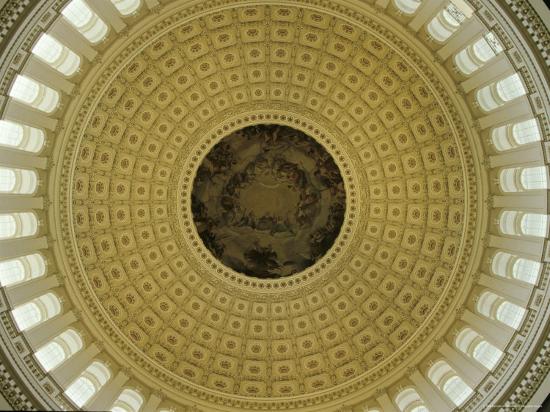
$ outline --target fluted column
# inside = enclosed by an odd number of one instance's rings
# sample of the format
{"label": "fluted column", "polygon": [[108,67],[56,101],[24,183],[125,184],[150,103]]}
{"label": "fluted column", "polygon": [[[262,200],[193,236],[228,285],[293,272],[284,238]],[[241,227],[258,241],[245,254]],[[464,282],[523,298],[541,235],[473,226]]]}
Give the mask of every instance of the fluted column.
{"label": "fluted column", "polygon": [[527,193],[515,194],[508,195],[494,196],[493,201],[493,206],[497,208],[526,209],[535,210],[539,208],[541,212],[546,213],[548,201],[546,193],[542,194],[538,193]]}
{"label": "fluted column", "polygon": [[382,395],[376,398],[377,402],[379,403],[382,408],[383,412],[400,412],[389,397],[387,393],[383,393]]}
{"label": "fluted column", "polygon": [[531,295],[533,285],[511,278],[506,278],[498,276],[489,276],[483,273],[480,278],[479,284],[486,287],[507,300],[520,306],[526,307]]}
{"label": "fluted column", "polygon": [[469,325],[491,344],[503,351],[505,350],[515,331],[514,329],[498,321],[487,318],[474,313],[468,310],[467,309],[461,319]]}
{"label": "fluted column", "polygon": [[467,384],[472,388],[476,387],[482,379],[486,376],[489,371],[483,366],[470,358],[463,353],[452,347],[446,343],[445,343],[437,350],[443,355],[450,365],[464,381]]}
{"label": "fluted column", "polygon": [[508,60],[506,54],[502,53],[497,56],[486,63],[483,67],[476,71],[466,80],[461,83],[463,90],[467,93],[475,89],[483,87],[508,75],[513,74],[515,70]]}
{"label": "fluted column", "polygon": [[2,195],[2,200],[0,203],[0,212],[14,212],[27,211],[30,209],[43,209],[44,205],[44,199],[41,197],[31,197],[14,194],[15,195]]}
{"label": "fluted column", "polygon": [[496,127],[525,120],[525,119],[533,116],[528,96],[523,96],[506,103],[502,106],[486,114],[478,119],[479,125],[483,130],[491,127]]}
{"label": "fluted column", "polygon": [[78,352],[68,359],[62,365],[51,372],[51,374],[61,386],[66,388],[71,383],[89,366],[93,359],[100,351],[98,347],[94,342],[90,346]]}
{"label": "fluted column", "polygon": [[97,53],[86,38],[64,18],[60,17],[55,22],[50,29],[49,34],[50,34],[64,45],[76,53],[91,61],[96,57]]}
{"label": "fluted column", "polygon": [[444,5],[447,0],[430,0],[428,1],[423,1],[417,10],[413,18],[409,24],[409,27],[415,32],[419,31],[422,26],[427,23],[442,9]]}
{"label": "fluted column", "polygon": [[17,101],[14,99],[10,99],[5,108],[3,119],[8,120],[37,128],[42,128],[54,131],[57,125],[57,120],[48,116],[47,114],[28,105]]}
{"label": "fluted column", "polygon": [[29,330],[24,332],[25,337],[31,346],[36,350],[70,327],[77,319],[76,315],[71,311],[47,320]]}
{"label": "fluted column", "polygon": [[71,93],[74,87],[74,84],[58,71],[37,57],[32,53],[25,66],[25,74],[34,79],[55,90],[69,94]]}
{"label": "fluted column", "polygon": [[17,151],[8,149],[0,148],[0,164],[11,167],[20,168],[32,168],[45,169],[47,164],[47,158],[42,156],[38,156],[27,152]]}
{"label": "fluted column", "polygon": [[38,238],[23,238],[4,240],[0,240],[0,259],[5,259],[17,257],[22,256],[36,252],[42,249],[48,248],[48,242],[46,237],[40,237]]}
{"label": "fluted column", "polygon": [[123,30],[127,26],[122,19],[118,10],[110,0],[94,0],[87,3],[92,10],[108,25],[112,27],[117,33]]}
{"label": "fluted column", "polygon": [[158,393],[153,392],[149,397],[140,412],[156,412],[162,400],[161,395],[160,397]]}
{"label": "fluted column", "polygon": [[126,373],[119,371],[115,377],[104,385],[94,397],[90,404],[86,406],[86,409],[92,411],[101,411],[110,410],[110,409],[122,391],[124,384],[128,381],[129,377]]}
{"label": "fluted column", "polygon": [[471,18],[462,24],[457,31],[436,53],[444,60],[446,60],[453,55],[479,39],[487,29],[480,21],[475,18]]}
{"label": "fluted column", "polygon": [[416,369],[410,376],[411,381],[413,382],[419,394],[429,410],[431,411],[450,412],[455,408],[455,405],[447,398],[441,395],[440,391],[435,389],[433,385]]}
{"label": "fluted column", "polygon": [[540,258],[543,252],[543,241],[536,241],[519,238],[507,238],[500,236],[489,235],[489,247],[508,250],[513,252],[517,252],[536,261],[540,260]]}
{"label": "fluted column", "polygon": [[6,294],[11,306],[14,307],[27,302],[46,293],[51,289],[59,286],[58,279],[54,276],[49,276],[45,277],[41,277],[29,280],[29,281],[6,287]]}
{"label": "fluted column", "polygon": [[491,168],[516,165],[519,163],[526,163],[531,162],[544,163],[544,156],[539,145],[526,145],[512,151],[504,152],[494,155],[489,158]]}

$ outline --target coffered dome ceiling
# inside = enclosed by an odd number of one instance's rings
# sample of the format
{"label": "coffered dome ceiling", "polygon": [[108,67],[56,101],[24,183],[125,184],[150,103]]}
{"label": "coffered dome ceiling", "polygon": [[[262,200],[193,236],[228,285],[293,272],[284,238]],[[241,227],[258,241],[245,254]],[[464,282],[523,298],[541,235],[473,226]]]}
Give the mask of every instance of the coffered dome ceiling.
{"label": "coffered dome ceiling", "polygon": [[[455,106],[429,65],[393,32],[362,14],[356,21],[330,15],[318,8],[267,5],[235,7],[221,11],[207,9],[199,16],[187,8],[156,24],[159,34],[124,50],[130,57],[105,66],[105,75],[87,95],[90,111],[78,110],[82,122],[70,128],[75,150],[66,152],[66,175],[73,193],[60,203],[71,215],[63,241],[75,264],[70,270],[89,309],[127,356],[139,357],[138,365],[178,388],[199,390],[258,397],[312,396],[322,390],[338,391],[354,380],[358,390],[405,363],[432,333],[446,313],[452,315],[453,299],[465,279],[474,248],[463,248],[475,240],[477,188],[471,145]],[[343,229],[328,253],[312,266],[289,278],[270,280],[248,278],[220,262],[205,246],[192,215],[191,194],[198,167],[214,145],[233,141],[233,131],[253,124],[282,124],[304,131],[329,151],[343,173],[347,198]],[[229,153],[219,155],[231,162]]]}
{"label": "coffered dome ceiling", "polygon": [[[486,283],[479,275],[487,270],[496,245],[489,240],[497,215],[488,199],[497,180],[487,161],[486,134],[473,94],[457,93],[457,73],[434,57],[423,33],[416,38],[406,29],[407,19],[392,1],[387,10],[353,2],[300,0],[289,2],[166,2],[146,18],[130,17],[124,34],[98,49],[101,59],[82,75],[78,91],[62,98],[55,138],[49,144],[51,170],[42,183],[50,205],[44,217],[45,230],[52,239],[48,264],[58,269],[63,304],[79,313],[79,329],[87,343],[98,342],[111,371],[122,370],[141,394],[153,393],[168,406],[204,410],[312,409],[369,406],[367,400],[384,408],[383,395],[407,386],[406,377],[429,369],[463,326],[462,315],[473,310]],[[498,382],[498,374],[472,398],[471,411]],[[539,306],[546,293],[541,287]],[[504,363],[511,366],[513,354]]]}

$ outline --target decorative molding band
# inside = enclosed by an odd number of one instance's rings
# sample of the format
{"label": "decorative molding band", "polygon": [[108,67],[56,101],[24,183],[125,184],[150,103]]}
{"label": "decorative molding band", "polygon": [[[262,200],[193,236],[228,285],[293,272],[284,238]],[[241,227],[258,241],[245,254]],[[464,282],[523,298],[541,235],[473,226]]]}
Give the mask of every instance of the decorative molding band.
{"label": "decorative molding band", "polygon": [[0,363],[0,386],[2,394],[14,410],[20,410],[33,411],[37,410],[13,378],[3,363]]}
{"label": "decorative molding band", "polygon": [[30,3],[30,0],[9,0],[0,11],[0,45],[4,42],[12,28],[28,10],[27,9]]}
{"label": "decorative molding band", "polygon": [[526,29],[526,33],[539,51],[547,67],[550,67],[550,32],[538,14],[528,0],[506,0],[506,6],[512,14],[521,24]]}

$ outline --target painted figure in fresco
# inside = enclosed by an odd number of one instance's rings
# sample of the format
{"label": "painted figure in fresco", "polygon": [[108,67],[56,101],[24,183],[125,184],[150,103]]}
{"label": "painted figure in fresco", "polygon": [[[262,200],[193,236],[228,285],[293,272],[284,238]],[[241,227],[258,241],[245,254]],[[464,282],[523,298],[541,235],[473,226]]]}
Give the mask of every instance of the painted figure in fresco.
{"label": "painted figure in fresco", "polygon": [[249,270],[258,277],[271,277],[272,273],[272,270],[279,268],[281,266],[277,259],[277,254],[273,249],[272,245],[262,246],[259,245],[258,241],[255,241],[253,247],[245,251],[244,252],[244,256],[247,262]]}
{"label": "painted figure in fresco", "polygon": [[285,126],[273,125],[257,125],[242,129],[226,137],[212,149],[199,167],[193,184],[192,211],[197,230],[205,246],[217,258],[236,271],[260,278],[284,277],[303,270],[313,264],[326,253],[338,236],[345,214],[345,193],[344,184],[338,168],[331,157],[321,145],[300,131]]}

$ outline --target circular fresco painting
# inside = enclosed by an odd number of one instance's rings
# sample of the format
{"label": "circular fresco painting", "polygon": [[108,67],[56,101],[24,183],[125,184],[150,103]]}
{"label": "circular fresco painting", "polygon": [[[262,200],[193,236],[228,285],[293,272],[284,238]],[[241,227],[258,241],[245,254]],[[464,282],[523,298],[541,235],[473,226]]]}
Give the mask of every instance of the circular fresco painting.
{"label": "circular fresco painting", "polygon": [[312,265],[327,252],[337,237],[344,219],[345,207],[345,191],[343,181],[338,168],[331,156],[320,144],[302,132],[287,126],[273,125],[256,125],[239,130],[224,138],[210,151],[198,169],[193,185],[192,200],[193,218],[199,234],[206,247],[224,264],[238,272],[260,278],[279,278],[299,272]]}

